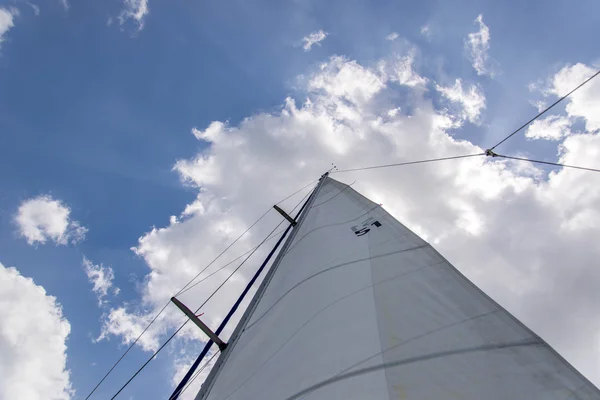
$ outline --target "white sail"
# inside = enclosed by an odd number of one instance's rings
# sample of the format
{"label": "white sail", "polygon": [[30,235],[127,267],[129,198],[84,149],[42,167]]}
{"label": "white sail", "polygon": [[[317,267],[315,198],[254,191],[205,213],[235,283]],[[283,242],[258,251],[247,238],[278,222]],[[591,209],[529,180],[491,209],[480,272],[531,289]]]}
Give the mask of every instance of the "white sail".
{"label": "white sail", "polygon": [[196,399],[220,400],[255,399],[321,399],[508,400],[600,400],[600,392],[542,340],[472,284],[428,244],[397,221],[384,210],[349,187],[330,178],[325,178],[300,222],[264,291],[247,314]]}

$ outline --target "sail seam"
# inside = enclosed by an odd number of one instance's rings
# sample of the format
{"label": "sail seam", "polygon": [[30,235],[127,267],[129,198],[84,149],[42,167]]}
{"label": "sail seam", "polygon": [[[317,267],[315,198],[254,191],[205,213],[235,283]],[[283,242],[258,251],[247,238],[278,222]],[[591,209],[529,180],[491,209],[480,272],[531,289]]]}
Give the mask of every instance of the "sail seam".
{"label": "sail seam", "polygon": [[280,297],[259,317],[255,321],[250,324],[248,324],[244,330],[249,329],[261,320],[268,313],[282,300],[289,294],[303,284],[317,276],[335,269],[362,262],[370,260],[373,258],[379,258],[410,251],[415,250],[426,247],[429,245],[422,245],[418,246],[383,254],[377,256],[359,259],[339,264],[333,266],[320,271],[309,276],[296,284],[292,287]]}
{"label": "sail seam", "polygon": [[[404,272],[395,276],[379,281],[373,283],[367,286],[361,288],[345,295],[328,304],[308,319],[266,360],[261,364],[259,368],[239,386],[233,392],[226,396],[223,400],[227,400],[229,398],[236,392],[256,374],[281,350],[305,327],[319,315],[334,305],[350,297],[366,290],[372,289],[376,286],[404,277],[407,275],[421,271],[426,268],[435,267],[444,262],[440,262],[422,266],[414,270]],[[378,355],[386,352],[392,348],[381,351]]]}
{"label": "sail seam", "polygon": [[[551,353],[565,366],[583,381],[585,385],[591,387],[596,395],[600,397],[600,389],[592,383],[572,365],[559,353],[522,322],[518,319],[510,312],[503,307],[469,279],[433,247],[404,225],[400,223],[406,230],[423,242],[427,244],[433,253],[440,259],[444,261],[444,263],[455,275],[454,280],[464,288],[469,290],[473,289],[485,299],[494,307],[506,314],[507,316],[527,333],[541,341],[544,347]],[[394,219],[383,207],[382,209],[390,218]],[[360,193],[357,194],[362,196]]]}
{"label": "sail seam", "polygon": [[[381,335],[381,330],[382,326],[381,321],[381,314],[379,309],[376,295],[375,291],[377,287],[373,284],[371,287],[375,315],[377,327],[376,333],[376,337],[378,341],[379,348],[381,351],[383,362],[383,345]],[[373,265],[372,261],[374,258],[371,252],[371,245],[373,236],[369,234],[368,241],[369,265],[371,280],[371,282],[374,282]],[[392,400],[391,394],[389,389],[390,385],[388,378],[387,372],[384,368],[383,375],[385,382],[385,387],[387,394],[388,400]],[[419,271],[424,267],[418,268],[414,271]]]}
{"label": "sail seam", "polygon": [[396,367],[413,363],[457,355],[486,351],[491,351],[533,346],[542,346],[545,344],[538,338],[534,338],[521,341],[487,345],[437,352],[381,364],[365,368],[332,378],[313,385],[299,392],[292,396],[287,398],[287,400],[294,400],[314,391],[343,380],[355,377],[387,368]]}
{"label": "sail seam", "polygon": [[266,360],[261,365],[258,369],[239,386],[231,393],[222,400],[226,400],[232,396],[236,392],[246,383],[257,373],[281,350],[306,326],[311,322],[318,316],[325,311],[336,304],[350,297],[363,291],[367,290],[374,285],[370,285],[360,289],[347,294],[340,298],[334,301],[326,306],[313,315],[307,320]]}
{"label": "sail seam", "polygon": [[343,189],[340,190],[334,195],[330,198],[321,202],[321,203],[315,205],[310,208],[312,209],[316,208],[334,199],[352,185],[345,185]]}
{"label": "sail seam", "polygon": [[[370,360],[385,353],[405,345],[412,342],[443,331],[449,329],[457,327],[463,324],[474,320],[492,315],[501,310],[496,309],[491,311],[480,314],[470,317],[464,319],[429,331],[419,335],[412,337],[401,342],[397,344],[363,359],[335,375],[331,379],[337,377]],[[436,266],[440,264],[434,264],[431,266]]]}

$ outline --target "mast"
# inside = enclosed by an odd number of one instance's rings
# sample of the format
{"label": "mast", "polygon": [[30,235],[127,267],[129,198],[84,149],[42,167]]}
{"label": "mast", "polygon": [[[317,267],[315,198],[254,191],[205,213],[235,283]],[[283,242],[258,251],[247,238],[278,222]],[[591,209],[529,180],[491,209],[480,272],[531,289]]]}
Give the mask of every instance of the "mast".
{"label": "mast", "polygon": [[218,359],[201,388],[195,399],[202,399],[205,394],[209,391],[221,368],[226,362],[231,351],[235,346],[237,339],[247,324],[258,303],[262,297],[265,291],[277,269],[282,259],[296,235],[311,208],[314,201],[318,196],[321,189],[329,173],[327,172],[321,176],[317,186],[303,207],[304,211],[301,209],[299,213],[299,219],[293,222],[290,221],[290,227],[293,227],[291,234],[288,237],[262,282],[235,329],[224,351],[222,351]]}

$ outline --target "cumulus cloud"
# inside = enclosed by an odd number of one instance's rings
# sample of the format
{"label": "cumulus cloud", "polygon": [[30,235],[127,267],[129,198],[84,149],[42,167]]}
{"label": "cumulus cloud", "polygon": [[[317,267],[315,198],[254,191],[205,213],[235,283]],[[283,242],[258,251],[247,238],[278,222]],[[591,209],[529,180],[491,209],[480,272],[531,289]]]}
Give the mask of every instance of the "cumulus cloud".
{"label": "cumulus cloud", "polygon": [[0,10],[0,49],[2,44],[5,40],[5,35],[10,29],[14,27],[14,17],[18,14],[18,10],[13,8],[7,9],[2,7]]}
{"label": "cumulus cloud", "polygon": [[[558,141],[571,134],[571,130],[574,124],[579,121],[583,122],[585,129],[583,133],[597,133],[600,128],[600,118],[596,110],[600,107],[600,83],[599,79],[593,79],[569,96],[566,102],[565,115],[554,115],[534,121],[527,129],[526,136],[531,139],[544,139]],[[543,100],[529,101],[540,111],[546,108],[548,104],[565,95],[592,76],[598,68],[580,63],[564,66],[555,74],[545,81],[539,80],[528,85],[530,92],[540,92],[543,96]]]}
{"label": "cumulus cloud", "polygon": [[424,36],[429,40],[431,40],[432,33],[429,25],[425,25],[420,29],[420,33]]}
{"label": "cumulus cloud", "polygon": [[384,62],[380,63],[380,68],[384,70],[389,78],[390,81],[405,86],[414,88],[418,87],[422,87],[426,84],[428,80],[417,73],[414,68],[415,56],[414,52],[412,49],[404,56],[396,55],[391,62]]}
{"label": "cumulus cloud", "polygon": [[491,62],[488,52],[490,48],[490,31],[487,25],[484,24],[482,15],[481,14],[473,21],[478,25],[479,29],[477,32],[469,33],[465,41],[465,47],[472,62],[473,68],[476,70],[478,75],[489,75],[493,77],[494,73],[492,69]]}
{"label": "cumulus cloud", "polygon": [[124,0],[124,7],[120,14],[116,17],[119,21],[120,25],[124,25],[126,21],[130,19],[134,21],[138,26],[138,30],[143,29],[145,17],[149,14],[148,0]]}
{"label": "cumulus cloud", "polygon": [[70,381],[70,373],[66,366],[66,341],[70,331],[70,323],[63,317],[61,307],[54,297],[47,294],[43,287],[36,285],[32,279],[24,277],[13,267],[6,267],[0,263],[0,326],[0,388],[0,399],[26,399],[31,400],[54,399],[58,400],[69,399],[74,395]]}
{"label": "cumulus cloud", "polygon": [[451,102],[459,105],[461,110],[458,113],[462,125],[462,121],[466,120],[478,125],[481,112],[486,107],[485,102],[485,96],[479,87],[472,85],[466,90],[463,87],[462,81],[460,79],[456,79],[453,86],[444,87],[436,84],[436,89],[447,99]]}
{"label": "cumulus cloud", "polygon": [[303,49],[307,52],[311,50],[313,45],[315,45],[315,44],[320,46],[322,41],[327,37],[328,33],[323,31],[324,30],[320,30],[311,33],[307,36],[306,36],[301,40],[304,42]]}
{"label": "cumulus cloud", "polygon": [[43,244],[50,240],[59,245],[75,244],[83,240],[88,230],[78,222],[71,219],[70,216],[71,211],[68,206],[48,195],[44,195],[26,200],[21,204],[15,217],[15,222],[17,225],[20,235],[25,238],[31,246],[38,243]]}
{"label": "cumulus cloud", "polygon": [[398,33],[394,32],[393,32],[386,36],[387,41],[388,40],[393,41],[399,37]]}
{"label": "cumulus cloud", "polygon": [[[110,310],[109,314],[104,317],[101,333],[94,341],[108,340],[112,336],[120,337],[123,344],[128,345],[135,341],[152,319],[151,312],[147,314],[137,313],[123,306],[116,308]],[[164,317],[156,321],[143,336],[141,336],[137,343],[144,351],[156,351],[159,346],[158,338],[164,333]]]}
{"label": "cumulus cloud", "polygon": [[[482,148],[466,140],[457,140],[447,131],[460,119],[476,119],[482,109],[477,102],[459,101],[460,109],[437,108],[422,86],[408,83],[426,80],[411,66],[411,79],[400,78],[392,71],[407,71],[403,59],[414,57],[406,54],[384,58],[370,67],[342,57],[331,57],[306,82],[306,97],[301,99],[286,98],[277,112],[253,114],[234,126],[218,120],[191,132],[203,145],[203,152],[177,162],[174,168],[186,184],[197,189],[197,198],[166,226],[155,228],[140,237],[133,251],[146,262],[149,271],[141,283],[140,301],[114,308],[103,327],[104,337],[118,336],[129,342],[172,296],[275,202],[321,175],[334,162],[340,169],[483,152]],[[544,338],[593,381],[600,382],[596,367],[600,361],[597,342],[599,336],[600,272],[596,267],[600,249],[595,242],[600,232],[600,176],[576,170],[557,169],[549,174],[538,168],[495,159],[472,158],[406,167],[336,174],[332,177],[348,183],[356,181],[353,187],[380,204],[400,220],[436,246],[454,265]],[[224,267],[220,272],[178,297],[191,308],[196,309],[238,264],[224,265],[257,244],[282,218],[276,213],[270,213],[219,260],[202,274],[201,278]],[[202,310],[207,324],[215,329],[259,264],[265,252],[257,252]],[[599,168],[600,135],[588,132],[569,135],[556,142],[560,161]],[[166,331],[175,327],[185,318],[176,310],[165,314],[141,344],[144,349],[154,349]],[[472,91],[456,84],[445,89],[449,96],[455,92],[467,98]],[[184,333],[183,340],[205,340],[194,328]],[[400,105],[392,101],[399,88],[409,93]],[[289,211],[304,192],[280,205]]]}
{"label": "cumulus cloud", "polygon": [[[105,304],[105,298],[108,294],[109,289],[112,287],[114,278],[114,273],[111,267],[106,267],[102,264],[94,265],[91,261],[84,257],[82,263],[85,272],[90,282],[93,286],[92,290],[96,295],[98,299],[99,305]],[[119,290],[118,287],[112,292],[118,294]]]}
{"label": "cumulus cloud", "polygon": [[559,140],[570,133],[571,122],[568,118],[554,115],[555,116],[550,116],[544,119],[539,119],[530,124],[525,134],[526,137],[532,139],[536,139]]}
{"label": "cumulus cloud", "polygon": [[27,2],[27,3],[32,9],[35,15],[38,16],[40,15],[40,7],[38,5],[31,3]]}
{"label": "cumulus cloud", "polygon": [[[566,112],[573,117],[584,118],[587,131],[596,131],[600,130],[600,115],[597,110],[600,109],[600,79],[595,78],[570,96],[569,101],[566,107]],[[565,95],[595,73],[598,70],[584,64],[579,63],[562,68],[553,78],[549,92],[560,98]]]}
{"label": "cumulus cloud", "polygon": [[[331,58],[329,63],[325,63],[321,65],[321,69],[322,73],[318,74],[311,79],[308,84],[308,90],[315,92],[320,92],[326,94],[333,94],[329,100],[334,100],[341,99],[352,104],[364,104],[370,101],[374,95],[378,93],[385,85],[385,77],[376,71],[369,70],[364,68],[354,61],[349,61],[342,57],[336,56]],[[352,80],[347,78],[351,77],[358,78]]]}

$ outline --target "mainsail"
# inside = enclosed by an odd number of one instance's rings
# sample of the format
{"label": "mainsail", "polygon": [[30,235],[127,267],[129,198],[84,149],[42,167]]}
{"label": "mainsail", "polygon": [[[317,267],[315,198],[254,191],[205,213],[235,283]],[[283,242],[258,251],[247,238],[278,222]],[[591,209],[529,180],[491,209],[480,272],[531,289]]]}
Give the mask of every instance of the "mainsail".
{"label": "mainsail", "polygon": [[547,344],[469,281],[427,243],[396,220],[381,207],[361,195],[349,186],[324,176],[252,302],[197,396],[201,400],[272,399],[325,399],[504,400],[511,399],[544,400],[600,400],[600,392]]}

